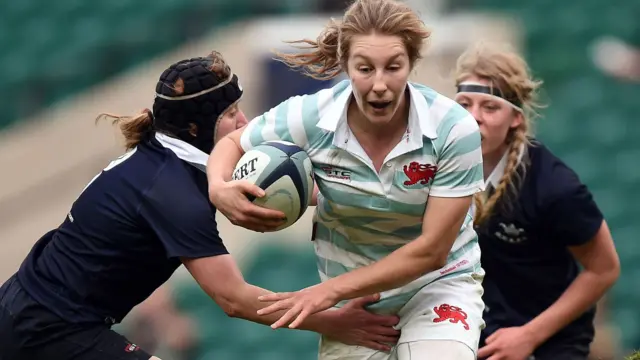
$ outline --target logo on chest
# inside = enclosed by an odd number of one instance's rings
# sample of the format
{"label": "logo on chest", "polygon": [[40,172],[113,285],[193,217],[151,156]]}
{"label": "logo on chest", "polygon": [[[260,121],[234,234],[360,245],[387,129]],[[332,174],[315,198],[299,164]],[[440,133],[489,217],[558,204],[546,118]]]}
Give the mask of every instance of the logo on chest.
{"label": "logo on chest", "polygon": [[518,244],[523,242],[527,240],[527,237],[524,228],[519,228],[512,223],[507,225],[501,222],[497,225],[501,228],[493,234],[497,237],[497,238],[505,242],[514,244]]}
{"label": "logo on chest", "polygon": [[344,169],[327,165],[326,166],[322,166],[321,168],[327,177],[342,180],[349,181],[351,180],[352,172]]}
{"label": "logo on chest", "polygon": [[403,166],[403,171],[407,178],[403,184],[406,186],[412,186],[417,184],[422,185],[428,185],[435,176],[437,169],[436,165],[426,164],[421,164],[415,161]]}

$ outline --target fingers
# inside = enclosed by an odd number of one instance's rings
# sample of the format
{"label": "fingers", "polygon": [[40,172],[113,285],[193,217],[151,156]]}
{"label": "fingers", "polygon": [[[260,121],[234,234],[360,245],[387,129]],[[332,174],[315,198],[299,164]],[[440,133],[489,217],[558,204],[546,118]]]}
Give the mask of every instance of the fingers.
{"label": "fingers", "polygon": [[238,180],[236,181],[235,182],[236,186],[241,189],[243,193],[252,195],[258,198],[265,196],[265,191],[258,186],[246,180]]}
{"label": "fingers", "polygon": [[267,221],[269,220],[283,222],[286,218],[285,214],[281,211],[270,209],[256,205],[252,203],[249,203],[243,212],[246,216],[255,218],[259,219],[263,221]]}
{"label": "fingers", "polygon": [[296,305],[288,311],[277,321],[273,324],[270,326],[274,329],[277,329],[285,326],[285,325],[290,323],[300,312],[300,306]]}
{"label": "fingers", "polygon": [[268,315],[278,311],[291,309],[291,307],[287,302],[283,301],[278,301],[266,307],[259,310],[258,310],[257,314],[262,316],[263,315]]}
{"label": "fingers", "polygon": [[486,345],[478,350],[477,357],[480,358],[486,358],[493,354],[496,350],[496,346],[494,345]]}
{"label": "fingers", "polygon": [[289,328],[294,329],[301,325],[306,318],[313,313],[308,308],[303,308],[300,312],[297,317],[289,326]]}
{"label": "fingers", "polygon": [[382,326],[371,326],[366,328],[368,332],[368,333],[386,336],[392,336],[390,337],[399,336],[401,332],[397,330],[392,327]]}
{"label": "fingers", "polygon": [[[283,212],[258,206],[251,204],[252,206],[247,207],[244,212],[245,214],[263,219],[263,220],[272,219],[277,220],[281,220],[285,219],[285,215]],[[240,180],[242,181],[237,181],[236,185],[240,188],[242,192],[246,194],[255,196],[257,198],[263,198],[266,194],[264,190],[254,184],[245,180]]]}
{"label": "fingers", "polygon": [[490,344],[492,342],[497,338],[498,338],[500,334],[501,334],[503,329],[499,329],[486,338],[485,342],[486,344]]}
{"label": "fingers", "polygon": [[398,316],[385,315],[371,314],[372,316],[372,322],[376,323],[376,324],[388,327],[394,326],[398,324],[400,319]]}
{"label": "fingers", "polygon": [[[284,223],[283,217],[278,217],[274,219],[266,219],[254,216],[249,212],[240,209],[231,214],[223,214],[229,219],[232,224],[256,231],[265,232],[273,231]],[[249,203],[246,208],[254,207],[260,209],[265,209]]]}
{"label": "fingers", "polygon": [[258,298],[259,301],[263,302],[267,302],[278,301],[287,299],[291,297],[296,293],[294,292],[281,292],[279,293],[272,293],[263,295],[259,297]]}

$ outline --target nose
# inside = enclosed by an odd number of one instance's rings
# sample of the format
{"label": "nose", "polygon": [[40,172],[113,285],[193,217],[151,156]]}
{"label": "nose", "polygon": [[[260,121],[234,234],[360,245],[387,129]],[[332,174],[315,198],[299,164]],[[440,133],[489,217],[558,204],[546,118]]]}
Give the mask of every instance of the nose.
{"label": "nose", "polygon": [[382,71],[377,71],[376,75],[375,76],[373,85],[372,90],[374,92],[378,95],[383,95],[384,93],[387,89],[387,85],[385,81],[384,75]]}
{"label": "nose", "polygon": [[481,111],[479,106],[475,106],[475,105],[467,109],[471,114],[477,122],[479,124],[483,122],[482,112]]}
{"label": "nose", "polygon": [[236,115],[236,128],[240,128],[248,124],[248,121],[244,113],[240,110],[239,110]]}

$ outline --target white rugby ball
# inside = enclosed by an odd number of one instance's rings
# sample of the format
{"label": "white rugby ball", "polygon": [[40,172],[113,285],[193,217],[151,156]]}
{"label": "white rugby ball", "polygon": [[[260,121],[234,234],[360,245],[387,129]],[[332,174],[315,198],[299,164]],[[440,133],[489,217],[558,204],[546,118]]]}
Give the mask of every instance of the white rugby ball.
{"label": "white rugby ball", "polygon": [[255,204],[267,208],[282,211],[286,217],[286,222],[275,230],[280,230],[291,226],[302,216],[308,207],[314,190],[314,180],[311,160],[303,149],[293,143],[281,141],[270,141],[261,144],[246,152],[237,163],[233,175],[233,180],[247,180],[263,189],[266,194],[263,198],[248,197]]}

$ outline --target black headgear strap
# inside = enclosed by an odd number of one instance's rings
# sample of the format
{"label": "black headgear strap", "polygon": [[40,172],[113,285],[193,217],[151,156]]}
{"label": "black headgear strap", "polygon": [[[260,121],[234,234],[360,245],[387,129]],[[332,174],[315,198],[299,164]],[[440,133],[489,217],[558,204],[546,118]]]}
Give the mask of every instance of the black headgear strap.
{"label": "black headgear strap", "polygon": [[503,93],[499,88],[478,84],[463,83],[457,86],[457,93],[480,93],[494,96],[499,98],[505,100],[517,108],[521,110],[522,104],[519,99],[515,98],[509,98],[505,97]]}
{"label": "black headgear strap", "polygon": [[[231,73],[227,78],[220,78],[216,72],[212,71],[213,59],[209,57],[200,57],[191,59],[183,60],[172,65],[162,73],[156,87],[156,94],[153,107],[153,115],[154,128],[174,136],[190,144],[208,154],[213,148],[217,125],[224,112],[241,99],[243,91],[236,75]],[[191,134],[193,125],[197,127],[195,136]],[[182,80],[178,86],[178,79]]]}

